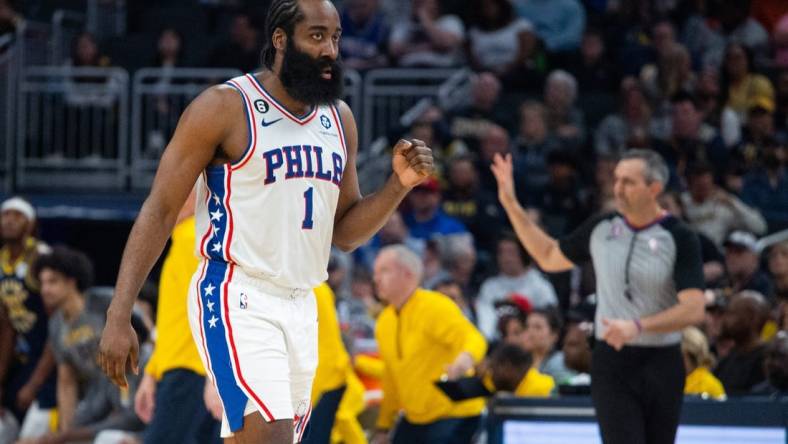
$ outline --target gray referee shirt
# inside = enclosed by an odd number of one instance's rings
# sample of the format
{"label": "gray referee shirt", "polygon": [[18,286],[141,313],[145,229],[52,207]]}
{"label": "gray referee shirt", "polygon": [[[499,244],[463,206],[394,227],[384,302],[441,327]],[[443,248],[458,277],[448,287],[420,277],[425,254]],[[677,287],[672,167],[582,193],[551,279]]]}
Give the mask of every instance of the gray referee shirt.
{"label": "gray referee shirt", "polygon": [[[704,289],[704,283],[700,245],[697,235],[686,225],[672,216],[667,215],[646,226],[638,228],[631,226],[620,213],[607,213],[590,219],[559,243],[561,251],[569,260],[578,265],[591,259],[595,270],[597,299],[595,329],[597,338],[601,340],[601,319],[632,319],[646,317],[668,309],[678,303],[677,292],[691,288]],[[678,344],[681,340],[681,331],[665,334],[643,333],[628,345],[643,346],[660,346]]]}

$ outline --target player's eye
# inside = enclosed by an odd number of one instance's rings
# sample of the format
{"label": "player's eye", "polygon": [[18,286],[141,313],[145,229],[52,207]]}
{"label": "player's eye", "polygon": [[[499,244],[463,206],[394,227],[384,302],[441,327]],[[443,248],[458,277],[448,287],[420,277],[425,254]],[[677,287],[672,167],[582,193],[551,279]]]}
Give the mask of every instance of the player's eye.
{"label": "player's eye", "polygon": [[338,42],[339,41],[341,36],[338,34],[336,34],[332,36],[332,40],[335,42]]}
{"label": "player's eye", "polygon": [[322,40],[323,36],[323,34],[321,33],[313,33],[312,36],[312,38],[319,41]]}

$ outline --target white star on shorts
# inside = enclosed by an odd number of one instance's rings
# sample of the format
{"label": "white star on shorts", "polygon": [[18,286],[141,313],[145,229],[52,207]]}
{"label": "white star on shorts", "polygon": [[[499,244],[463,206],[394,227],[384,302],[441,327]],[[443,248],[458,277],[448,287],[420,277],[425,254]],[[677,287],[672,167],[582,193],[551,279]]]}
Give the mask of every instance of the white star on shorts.
{"label": "white star on shorts", "polygon": [[214,243],[213,246],[212,251],[214,252],[218,252],[221,250],[222,246],[222,244],[218,242],[216,243]]}
{"label": "white star on shorts", "polygon": [[223,217],[223,213],[218,209],[216,211],[212,212],[210,212],[212,222],[214,220],[219,220]]}
{"label": "white star on shorts", "polygon": [[206,304],[209,311],[212,312],[213,312],[213,308],[214,304],[212,301],[208,301],[208,303]]}
{"label": "white star on shorts", "polygon": [[204,288],[205,293],[207,296],[211,296],[215,287],[210,282],[208,286]]}
{"label": "white star on shorts", "polygon": [[215,315],[210,319],[208,320],[210,329],[211,328],[215,328],[216,326],[217,321],[218,323],[219,317],[218,319]]}

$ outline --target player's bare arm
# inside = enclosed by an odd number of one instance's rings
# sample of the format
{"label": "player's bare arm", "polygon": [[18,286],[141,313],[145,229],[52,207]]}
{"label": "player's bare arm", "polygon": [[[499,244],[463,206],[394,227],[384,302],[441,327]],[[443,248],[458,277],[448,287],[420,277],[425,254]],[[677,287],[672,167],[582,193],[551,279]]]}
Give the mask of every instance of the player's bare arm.
{"label": "player's bare arm", "polygon": [[394,147],[392,162],[393,173],[381,189],[362,198],[359,188],[356,164],[358,145],[357,127],[351,111],[347,104],[340,100],[338,107],[346,134],[348,157],[346,168],[341,184],[339,201],[336,209],[333,243],[342,250],[347,251],[355,249],[374,235],[385,223],[409,191],[421,182],[434,171],[432,151],[422,141],[416,140],[410,141],[400,140]]}
{"label": "player's bare arm", "polygon": [[521,205],[516,196],[513,171],[513,164],[511,154],[504,156],[495,154],[491,168],[496,179],[499,199],[520,241],[529,253],[543,270],[550,272],[566,271],[575,265],[565,257],[558,246],[558,242],[533,223]]}
{"label": "player's bare arm", "polygon": [[173,228],[180,210],[201,172],[211,163],[223,163],[240,156],[247,141],[230,139],[230,134],[247,138],[244,131],[233,131],[233,122],[244,121],[232,117],[243,113],[242,104],[236,92],[225,86],[216,86],[199,95],[183,113],[173,136],[162,156],[151,190],[132,229],[123,254],[113,299],[107,313],[107,321],[99,348],[98,362],[101,368],[116,385],[127,387],[125,373],[128,368],[138,373],[138,343],[130,322],[133,304],[145,279],[162,251]]}

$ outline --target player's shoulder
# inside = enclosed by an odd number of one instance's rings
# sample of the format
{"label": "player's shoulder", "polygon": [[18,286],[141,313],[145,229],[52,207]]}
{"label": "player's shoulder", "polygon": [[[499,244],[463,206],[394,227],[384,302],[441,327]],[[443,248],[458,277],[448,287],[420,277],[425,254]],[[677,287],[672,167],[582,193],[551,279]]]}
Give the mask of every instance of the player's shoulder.
{"label": "player's shoulder", "polygon": [[343,100],[337,99],[333,104],[339,113],[340,117],[343,121],[343,125],[347,125],[349,122],[354,121],[353,113],[349,105]]}
{"label": "player's shoulder", "polygon": [[209,111],[218,114],[218,110],[231,111],[235,108],[241,112],[243,109],[243,103],[239,98],[239,94],[237,90],[231,86],[223,83],[212,86],[206,89],[195,98],[190,107],[200,111]]}

